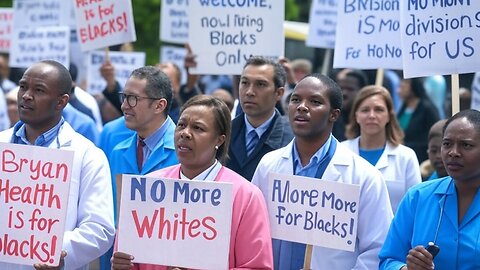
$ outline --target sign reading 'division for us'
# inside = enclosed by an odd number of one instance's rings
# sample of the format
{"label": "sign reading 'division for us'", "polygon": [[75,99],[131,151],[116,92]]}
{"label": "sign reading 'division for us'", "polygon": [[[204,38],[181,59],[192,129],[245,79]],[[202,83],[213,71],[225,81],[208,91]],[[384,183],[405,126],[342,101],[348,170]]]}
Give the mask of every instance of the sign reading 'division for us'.
{"label": "sign reading 'division for us'", "polygon": [[351,251],[355,250],[357,231],[360,186],[299,176],[270,173],[266,198],[273,238],[337,249]]}
{"label": "sign reading 'division for us'", "polygon": [[308,46],[322,48],[335,48],[335,34],[336,30],[337,18],[338,0],[314,0],[311,5],[310,14],[308,39],[307,37],[306,43]]}
{"label": "sign reading 'division for us'", "polygon": [[480,62],[478,61],[480,50],[480,1],[474,0],[410,0],[401,2],[401,22],[404,77],[408,78],[433,75],[437,74],[441,75],[457,73],[468,73],[480,70]]}
{"label": "sign reading 'division for us'", "polygon": [[190,0],[188,12],[190,20],[189,27],[189,43],[197,61],[197,68],[189,70],[194,74],[240,74],[244,64],[251,55],[260,55],[276,59],[284,54],[284,34],[283,30],[284,12],[284,0]]}
{"label": "sign reading 'division for us'", "polygon": [[339,68],[344,67],[366,69],[385,68],[398,69],[402,69],[402,52],[400,44],[401,40],[399,7],[402,0],[372,0],[368,1],[350,0],[340,0],[339,5],[337,23],[334,62],[334,67]]}

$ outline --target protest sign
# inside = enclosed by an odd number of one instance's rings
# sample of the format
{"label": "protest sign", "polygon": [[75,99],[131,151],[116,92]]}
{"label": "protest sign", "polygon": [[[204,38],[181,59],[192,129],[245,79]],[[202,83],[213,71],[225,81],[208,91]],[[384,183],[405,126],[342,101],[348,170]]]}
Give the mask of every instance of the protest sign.
{"label": "protest sign", "polygon": [[187,11],[189,0],[162,0],[161,8],[160,37],[161,41],[179,44],[184,44],[188,42],[188,34],[189,20]]}
{"label": "protest sign", "polygon": [[33,64],[43,60],[54,60],[61,63],[68,69],[69,65],[70,45],[70,31],[68,26],[49,26],[51,27],[28,28],[23,28],[15,29],[12,36],[12,42],[10,50],[9,65],[12,67],[17,67],[26,68]]}
{"label": "protest sign", "polygon": [[321,48],[328,48],[333,49],[335,46],[335,37],[337,21],[337,11],[338,5],[337,0],[313,0],[310,8],[309,27],[309,31],[306,43],[307,46]]}
{"label": "protest sign", "polygon": [[184,68],[184,60],[186,53],[187,55],[187,51],[185,48],[181,47],[169,46],[164,45],[161,47],[160,54],[160,63],[164,63],[169,62],[175,63],[182,71],[182,75],[181,82],[183,84],[185,84],[187,80],[187,74]]}
{"label": "protest sign", "polygon": [[9,52],[11,41],[12,26],[13,10],[12,8],[0,8],[0,52]]}
{"label": "protest sign", "polygon": [[267,204],[272,232],[272,237],[278,239],[349,251],[355,251],[358,217],[360,186],[299,176],[270,173],[267,192],[265,196]]}
{"label": "protest sign", "polygon": [[78,0],[75,3],[75,15],[77,22],[77,34],[83,51],[87,51],[104,48],[112,45],[116,45],[137,40],[134,25],[132,6],[130,0],[104,0],[100,1]]}
{"label": "protest sign", "polygon": [[165,179],[131,175],[123,175],[119,219],[118,250],[130,254],[134,254],[135,262],[200,269],[228,269],[229,248],[231,227],[233,186],[229,183],[202,181]]}
{"label": "protest sign", "polygon": [[284,13],[284,0],[226,1],[190,0],[188,9],[189,19],[189,43],[196,57],[197,67],[188,70],[193,74],[213,74],[224,75],[240,74],[244,64],[251,55],[260,55],[276,59],[284,54],[284,33],[283,29]]}
{"label": "protest sign", "polygon": [[29,0],[15,0],[13,5],[14,9],[14,24],[15,28],[24,28],[48,26],[70,26],[72,18],[70,17],[71,1],[57,0],[37,0],[33,1]]}
{"label": "protest sign", "polygon": [[[115,78],[122,88],[123,88],[131,73],[134,69],[139,68],[145,65],[145,52],[117,52],[113,51],[109,53],[109,60],[115,68]],[[105,51],[93,51],[89,54],[87,66],[87,89],[89,93],[94,94],[102,93],[106,86],[106,82],[100,73],[100,67],[105,61]]]}
{"label": "protest sign", "polygon": [[480,63],[478,59],[480,55],[480,31],[480,1],[464,0],[449,1],[443,0],[410,0],[406,1],[400,1],[402,41],[403,61],[403,70],[405,78],[435,75],[442,75],[475,72],[480,70]]}
{"label": "protest sign", "polygon": [[334,68],[341,68],[345,67],[349,68],[370,69],[381,68],[402,69],[402,52],[400,44],[401,39],[400,28],[399,0],[366,1],[346,0],[339,2],[337,22],[334,61]]}
{"label": "protest sign", "polygon": [[0,261],[19,264],[30,265],[37,263],[43,263],[53,265],[59,265],[66,219],[70,180],[73,164],[74,153],[70,151],[33,146],[29,146],[14,144],[0,143]]}

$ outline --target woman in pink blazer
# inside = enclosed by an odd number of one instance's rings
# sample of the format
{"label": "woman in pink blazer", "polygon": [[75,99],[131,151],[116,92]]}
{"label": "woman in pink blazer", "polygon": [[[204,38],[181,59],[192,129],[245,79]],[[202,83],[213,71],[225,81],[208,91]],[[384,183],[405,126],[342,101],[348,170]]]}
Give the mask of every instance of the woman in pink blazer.
{"label": "woman in pink blazer", "polygon": [[[180,164],[153,172],[148,176],[181,179],[191,179],[209,181],[229,182],[233,184],[233,202],[229,257],[229,269],[273,269],[273,262],[270,230],[267,210],[263,196],[258,188],[233,171],[223,166],[227,158],[228,146],[231,134],[231,121],[229,109],[223,102],[210,96],[198,95],[186,102],[182,108],[174,136],[176,152]],[[112,270],[119,270],[128,269],[145,270],[181,269],[173,267],[131,263],[135,256],[117,251],[112,258]]]}

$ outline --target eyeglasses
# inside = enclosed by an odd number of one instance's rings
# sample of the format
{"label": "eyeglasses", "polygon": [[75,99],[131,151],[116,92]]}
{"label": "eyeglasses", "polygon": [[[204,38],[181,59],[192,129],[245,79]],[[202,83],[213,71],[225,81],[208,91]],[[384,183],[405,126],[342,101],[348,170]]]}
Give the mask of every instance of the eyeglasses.
{"label": "eyeglasses", "polygon": [[138,101],[138,100],[145,99],[155,100],[159,100],[162,98],[141,97],[143,96],[129,95],[124,93],[120,93],[119,92],[121,104],[122,103],[126,100],[128,105],[133,108],[134,107],[137,105]]}

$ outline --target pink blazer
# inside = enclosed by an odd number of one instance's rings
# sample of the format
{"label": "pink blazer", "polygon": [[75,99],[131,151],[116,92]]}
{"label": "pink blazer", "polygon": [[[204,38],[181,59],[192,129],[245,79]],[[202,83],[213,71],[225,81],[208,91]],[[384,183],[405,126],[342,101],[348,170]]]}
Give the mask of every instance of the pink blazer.
{"label": "pink blazer", "polygon": [[[233,206],[229,255],[229,269],[273,269],[273,263],[272,246],[270,228],[267,210],[263,195],[259,189],[241,176],[226,167],[222,167],[214,181],[233,183]],[[180,179],[180,165],[175,165],[148,174],[147,176],[172,178],[176,179]],[[135,264],[133,270],[166,270],[167,266],[162,266],[146,264]]]}

